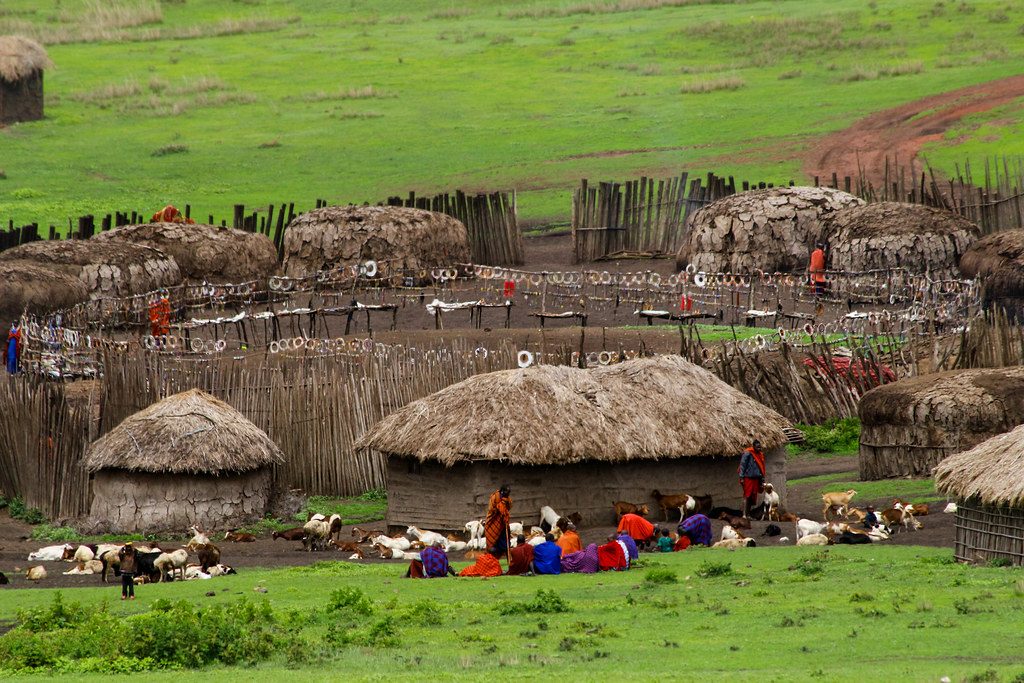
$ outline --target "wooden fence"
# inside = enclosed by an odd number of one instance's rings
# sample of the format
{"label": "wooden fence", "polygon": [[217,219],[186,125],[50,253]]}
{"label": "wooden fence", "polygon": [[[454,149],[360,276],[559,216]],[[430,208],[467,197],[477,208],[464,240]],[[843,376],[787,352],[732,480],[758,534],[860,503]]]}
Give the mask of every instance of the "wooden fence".
{"label": "wooden fence", "polygon": [[955,523],[955,538],[954,553],[955,559],[962,562],[983,563],[997,559],[1006,561],[1016,566],[1024,565],[1024,508],[996,506],[982,503],[978,497],[958,502]]}

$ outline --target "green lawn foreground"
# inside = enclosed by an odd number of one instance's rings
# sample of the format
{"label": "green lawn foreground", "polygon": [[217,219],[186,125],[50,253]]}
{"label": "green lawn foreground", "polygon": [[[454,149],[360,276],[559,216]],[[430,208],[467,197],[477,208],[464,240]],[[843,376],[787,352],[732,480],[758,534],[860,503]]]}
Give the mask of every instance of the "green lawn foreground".
{"label": "green lawn foreground", "polygon": [[[104,604],[114,617],[145,611],[159,598],[203,606],[244,600],[268,604],[299,640],[252,668],[215,666],[210,672],[220,680],[278,680],[285,675],[301,675],[304,680],[387,679],[443,675],[455,680],[507,680],[583,673],[596,681],[627,676],[631,680],[893,680],[1023,680],[1024,640],[1020,627],[1024,605],[1024,570],[969,567],[952,563],[949,550],[907,547],[861,547],[748,549],[734,552],[703,550],[641,557],[644,566],[625,573],[550,577],[413,581],[401,579],[403,564],[373,565],[327,562],[308,568],[248,571],[237,576],[179,584],[142,586],[136,603],[120,603],[117,586],[62,591],[64,602],[78,601],[92,609]],[[54,589],[3,590],[0,620],[11,620],[20,609],[42,607],[53,601]],[[558,604],[549,597],[535,601],[539,589],[555,591],[570,611],[500,615],[495,607],[521,603]],[[350,607],[331,611],[332,592],[341,589]],[[147,680],[180,680],[182,672],[146,673]],[[344,638],[365,644],[339,644]],[[99,681],[100,674],[78,676]]]}

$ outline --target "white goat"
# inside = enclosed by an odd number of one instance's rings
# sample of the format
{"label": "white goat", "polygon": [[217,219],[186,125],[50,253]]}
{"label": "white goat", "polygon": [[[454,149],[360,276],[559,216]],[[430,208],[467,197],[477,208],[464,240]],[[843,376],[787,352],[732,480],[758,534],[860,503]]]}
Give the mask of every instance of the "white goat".
{"label": "white goat", "polygon": [[449,542],[447,538],[441,534],[431,531],[424,531],[415,526],[409,526],[406,533],[409,538],[414,537],[420,541],[426,546],[431,546],[437,543],[445,544]]}
{"label": "white goat", "polygon": [[800,540],[807,535],[819,534],[828,527],[828,523],[819,523],[812,520],[801,518],[796,523],[796,536],[797,544],[800,544]]}
{"label": "white goat", "polygon": [[85,562],[80,565],[74,567],[70,570],[62,573],[65,575],[84,575],[101,574],[103,565],[101,561],[93,559]]}
{"label": "white goat", "polygon": [[63,559],[66,551],[74,551],[74,546],[70,544],[47,546],[33,552],[28,555],[28,561],[59,561]]}
{"label": "white goat", "polygon": [[820,533],[813,533],[806,535],[797,540],[796,545],[801,546],[819,546],[828,545],[829,541],[828,537]]}
{"label": "white goat", "polygon": [[547,524],[547,530],[556,527],[558,520],[562,517],[554,509],[546,505],[540,508],[540,516],[538,524],[543,530],[545,524]]}
{"label": "white goat", "polygon": [[744,547],[756,545],[754,539],[746,538],[728,538],[719,541],[713,544],[711,548],[718,549],[726,549],[733,550]]}
{"label": "white goat", "polygon": [[522,522],[511,522],[509,525],[509,533],[512,538],[518,535],[523,534],[524,527]]}
{"label": "white goat", "polygon": [[96,557],[96,553],[92,548],[84,544],[78,546],[72,559],[81,567],[86,562],[93,561]]}
{"label": "white goat", "polygon": [[779,511],[781,504],[781,499],[771,483],[765,483],[764,488],[763,497],[765,513],[768,520],[779,520]]}
{"label": "white goat", "polygon": [[463,551],[467,549],[469,544],[467,542],[446,540],[445,546],[445,551],[451,553],[449,552]]}
{"label": "white goat", "polygon": [[174,579],[176,572],[183,581],[185,577],[185,568],[188,562],[188,552],[183,548],[169,553],[165,552],[160,554],[153,562],[154,568],[160,571],[160,582],[166,581],[169,572]]}
{"label": "white goat", "polygon": [[411,546],[410,540],[404,536],[393,538],[384,535],[380,535],[370,539],[371,544],[383,546],[387,548],[403,551],[408,550]]}
{"label": "white goat", "polygon": [[479,538],[484,538],[485,530],[483,523],[478,520],[473,520],[466,523],[465,526],[466,531],[469,536],[469,541],[471,542]]}
{"label": "white goat", "polygon": [[743,539],[746,537],[730,525],[725,525],[722,530],[721,537],[722,540],[739,539]]}
{"label": "white goat", "polygon": [[956,513],[958,509],[957,503],[949,502],[942,512],[947,513]]}
{"label": "white goat", "polygon": [[191,546],[206,545],[210,543],[210,541],[208,537],[196,523],[189,528],[189,530],[193,535],[186,546]]}

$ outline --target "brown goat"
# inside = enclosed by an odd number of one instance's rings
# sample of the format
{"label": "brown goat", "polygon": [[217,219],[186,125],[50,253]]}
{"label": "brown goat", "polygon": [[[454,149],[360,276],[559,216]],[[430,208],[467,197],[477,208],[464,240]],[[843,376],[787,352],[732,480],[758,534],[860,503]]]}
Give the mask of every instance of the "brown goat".
{"label": "brown goat", "polygon": [[294,541],[301,540],[306,534],[305,530],[301,527],[294,528],[282,531],[276,531],[272,533],[272,538],[275,539],[281,538],[288,541]]}
{"label": "brown goat", "polygon": [[739,516],[732,515],[725,512],[720,513],[718,518],[724,521],[735,529],[751,529],[751,524],[749,519]]}
{"label": "brown goat", "polygon": [[668,509],[681,509],[694,510],[696,507],[696,500],[691,496],[685,493],[664,495],[657,490],[653,490],[652,496],[657,502],[663,513],[664,521],[668,522]]}
{"label": "brown goat", "polygon": [[645,517],[650,514],[649,506],[645,504],[636,504],[623,501],[616,501],[612,504],[618,522],[626,514],[633,514]]}
{"label": "brown goat", "polygon": [[219,548],[210,542],[209,544],[199,544],[194,547],[194,551],[197,555],[201,568],[204,573],[208,573],[209,566],[220,564],[221,554]]}
{"label": "brown goat", "polygon": [[232,530],[225,533],[224,540],[232,542],[255,542],[257,539],[255,535],[248,533],[243,533]]}

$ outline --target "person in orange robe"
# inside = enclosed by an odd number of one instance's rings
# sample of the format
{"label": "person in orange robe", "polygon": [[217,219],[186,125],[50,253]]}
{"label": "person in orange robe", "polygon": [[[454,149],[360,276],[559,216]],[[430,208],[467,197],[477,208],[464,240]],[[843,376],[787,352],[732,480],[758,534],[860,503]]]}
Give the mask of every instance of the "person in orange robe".
{"label": "person in orange robe", "polygon": [[512,503],[510,496],[510,487],[506,483],[490,496],[485,519],[485,537],[488,548],[495,548],[498,555],[505,555],[508,547],[508,533]]}
{"label": "person in orange robe", "polygon": [[655,540],[655,526],[641,516],[631,513],[627,513],[621,518],[617,529],[618,533],[626,533],[631,537],[639,544],[645,547],[651,542]]}
{"label": "person in orange robe", "polygon": [[195,222],[193,219],[184,217],[173,205],[167,205],[151,217],[151,222],[154,223],[164,222],[194,224]]}
{"label": "person in orange robe", "polygon": [[820,296],[824,294],[826,281],[825,279],[826,259],[824,249],[824,244],[820,242],[816,244],[816,249],[811,253],[809,265],[809,276],[816,295]]}
{"label": "person in orange robe", "polygon": [[496,556],[498,549],[492,548],[483,553],[477,558],[476,563],[463,569],[459,574],[460,577],[494,577],[501,576],[502,572],[501,566]]}
{"label": "person in orange robe", "polygon": [[583,549],[579,535],[577,534],[575,525],[571,523],[567,527],[566,531],[562,534],[556,542],[562,549],[562,555],[563,557],[571,553],[580,551]]}

